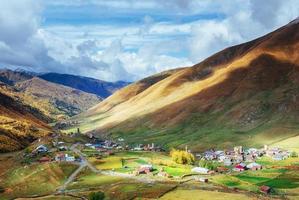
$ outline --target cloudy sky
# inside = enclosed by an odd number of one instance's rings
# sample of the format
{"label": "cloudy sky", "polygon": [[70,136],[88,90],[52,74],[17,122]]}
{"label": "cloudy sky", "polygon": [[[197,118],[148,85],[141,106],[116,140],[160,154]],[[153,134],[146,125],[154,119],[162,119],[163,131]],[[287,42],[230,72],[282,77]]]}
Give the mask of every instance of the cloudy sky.
{"label": "cloudy sky", "polygon": [[250,40],[269,32],[285,24],[299,16],[299,0],[158,0],[11,0],[7,1],[1,0],[0,25],[0,68],[21,68],[38,72],[54,72],[76,74],[111,81],[122,80],[133,81],[164,70],[184,66],[190,66],[199,62],[210,55],[226,47]]}

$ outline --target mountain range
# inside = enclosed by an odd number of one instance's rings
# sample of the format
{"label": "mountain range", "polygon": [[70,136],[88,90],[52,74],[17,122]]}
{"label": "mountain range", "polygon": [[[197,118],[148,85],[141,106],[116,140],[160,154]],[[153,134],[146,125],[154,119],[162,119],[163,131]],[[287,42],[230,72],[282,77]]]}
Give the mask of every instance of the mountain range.
{"label": "mountain range", "polygon": [[[47,125],[48,123],[63,120],[80,113],[95,105],[126,83],[124,82],[111,83],[85,77],[70,75],[62,75],[53,73],[45,74],[39,74],[31,72],[16,70],[16,71],[4,69],[0,71],[0,124],[0,152],[12,151],[23,148],[31,142],[39,137],[44,136],[53,131],[51,127]],[[93,85],[88,92],[78,89],[83,80],[86,80],[86,86]],[[42,79],[44,77],[50,80],[52,76],[57,77],[53,81]],[[63,83],[59,84],[55,83],[60,79],[64,79]],[[66,86],[70,83],[74,83],[68,86]],[[65,80],[65,85],[63,84]]]}
{"label": "mountain range", "polygon": [[168,71],[154,75],[134,83],[118,91],[87,111],[71,119],[80,122],[76,127],[70,127],[69,131],[79,127],[82,132],[115,138],[124,137],[128,143],[157,143],[166,147],[183,147],[187,145],[196,150],[200,150],[213,147],[230,147],[237,144],[244,145],[249,144],[259,146],[266,144],[271,144],[298,135],[299,103],[299,29],[298,19],[264,36],[249,42],[227,48],[215,54],[194,66]]}

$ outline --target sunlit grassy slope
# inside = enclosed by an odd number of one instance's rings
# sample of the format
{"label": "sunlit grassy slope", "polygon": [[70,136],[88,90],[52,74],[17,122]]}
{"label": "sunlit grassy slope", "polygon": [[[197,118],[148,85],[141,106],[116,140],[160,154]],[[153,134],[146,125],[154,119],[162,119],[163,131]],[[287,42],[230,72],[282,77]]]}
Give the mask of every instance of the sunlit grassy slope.
{"label": "sunlit grassy slope", "polygon": [[78,90],[68,87],[49,82],[36,77],[25,81],[19,82],[15,85],[18,91],[17,95],[19,95],[22,100],[27,103],[43,112],[43,114],[55,120],[64,119],[79,113],[83,111],[100,102],[101,98],[93,94],[91,94]]}
{"label": "sunlit grassy slope", "polygon": [[73,164],[67,163],[47,163],[45,164],[36,164],[23,167],[19,167],[13,168],[5,175],[5,179],[1,182],[0,181],[1,186],[5,188],[6,192],[2,196],[3,199],[10,199],[20,197],[28,197],[36,195],[42,195],[51,194],[62,184],[63,184],[70,174],[73,173],[78,166]]}
{"label": "sunlit grassy slope", "polygon": [[214,146],[230,146],[234,144],[248,144],[261,145],[265,143],[273,143],[297,135],[299,129],[297,124],[299,100],[297,96],[299,92],[299,54],[298,50],[299,44],[299,24],[293,23],[285,26],[265,36],[247,43],[228,48],[208,58],[195,66],[167,72],[150,77],[130,85],[116,93],[88,111],[74,118],[80,122],[79,126],[81,131],[102,134],[109,134],[115,137],[122,136],[132,143],[157,142],[167,146],[183,146],[187,144],[196,149]]}

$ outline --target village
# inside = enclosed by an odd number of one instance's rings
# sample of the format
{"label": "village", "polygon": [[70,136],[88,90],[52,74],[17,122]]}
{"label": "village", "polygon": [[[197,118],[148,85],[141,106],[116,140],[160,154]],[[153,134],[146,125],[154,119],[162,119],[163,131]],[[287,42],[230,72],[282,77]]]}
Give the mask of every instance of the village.
{"label": "village", "polygon": [[[278,147],[270,147],[266,145],[259,149],[251,147],[248,148],[240,146],[236,146],[230,150],[219,150],[211,149],[204,152],[193,152],[186,147],[183,151],[190,155],[194,159],[189,163],[179,164],[174,162],[173,158],[168,154],[164,148],[153,143],[147,144],[128,145],[122,137],[115,140],[107,140],[90,137],[85,143],[81,142],[72,143],[64,141],[57,137],[47,144],[40,142],[31,152],[27,152],[23,155],[27,163],[67,162],[79,165],[90,165],[95,172],[107,174],[115,176],[138,177],[142,179],[165,180],[171,180],[178,181],[188,177],[196,181],[203,183],[208,183],[218,175],[235,176],[247,171],[259,171],[267,168],[268,166],[263,164],[262,159],[270,159],[273,163],[282,161],[292,157],[298,157],[297,153],[282,149]],[[272,187],[265,185],[259,185],[259,192],[266,194],[272,193]]]}

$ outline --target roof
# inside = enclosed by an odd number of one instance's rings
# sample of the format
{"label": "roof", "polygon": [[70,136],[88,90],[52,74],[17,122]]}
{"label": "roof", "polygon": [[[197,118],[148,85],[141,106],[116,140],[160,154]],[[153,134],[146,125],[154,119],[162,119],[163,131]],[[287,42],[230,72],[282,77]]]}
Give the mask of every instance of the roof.
{"label": "roof", "polygon": [[265,191],[269,191],[271,188],[269,186],[263,185],[260,187],[260,190]]}
{"label": "roof", "polygon": [[140,168],[147,168],[152,169],[154,167],[152,165],[148,164],[143,164],[145,165],[140,165]]}
{"label": "roof", "polygon": [[236,165],[235,168],[240,169],[244,169],[245,167],[240,165]]}
{"label": "roof", "polygon": [[208,173],[209,169],[201,167],[194,167],[194,169],[193,167],[191,171],[194,172],[198,172],[203,173],[201,172],[206,173]]}
{"label": "roof", "polygon": [[49,161],[51,159],[47,157],[43,157],[38,160],[40,161]]}
{"label": "roof", "polygon": [[261,167],[261,165],[257,163],[254,162],[249,164],[248,163],[247,168],[260,167]]}

